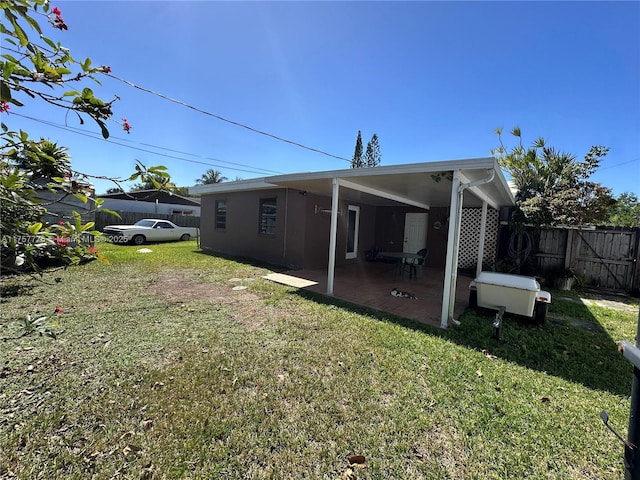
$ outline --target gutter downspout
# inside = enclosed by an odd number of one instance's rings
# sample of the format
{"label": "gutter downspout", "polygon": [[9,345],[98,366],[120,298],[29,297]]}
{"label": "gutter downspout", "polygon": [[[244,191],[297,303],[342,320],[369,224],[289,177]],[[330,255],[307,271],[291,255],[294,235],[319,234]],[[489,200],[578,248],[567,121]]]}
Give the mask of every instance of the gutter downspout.
{"label": "gutter downspout", "polygon": [[[454,182],[452,188],[452,206],[450,215],[449,236],[452,236],[451,249],[451,253],[447,252],[447,264],[445,270],[445,282],[443,294],[443,309],[441,319],[441,328],[447,328],[449,320],[455,322],[453,316],[455,305],[455,295],[457,283],[457,269],[459,250],[460,229],[463,201],[463,194],[464,190],[491,182],[495,177],[495,169],[488,170],[488,176],[484,178],[464,184],[459,182],[460,170],[454,171]],[[453,191],[456,185],[458,183],[456,192]]]}
{"label": "gutter downspout", "polygon": [[481,217],[480,236],[478,250],[478,254],[476,270],[476,277],[479,276],[482,271],[483,262],[484,258],[484,252],[486,231],[487,215],[487,202],[483,200]]}

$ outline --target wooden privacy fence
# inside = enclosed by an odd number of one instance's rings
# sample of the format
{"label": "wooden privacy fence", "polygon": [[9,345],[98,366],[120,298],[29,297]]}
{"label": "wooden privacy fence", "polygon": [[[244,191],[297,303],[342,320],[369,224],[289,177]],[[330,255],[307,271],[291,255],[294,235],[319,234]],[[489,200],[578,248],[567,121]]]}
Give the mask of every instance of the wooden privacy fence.
{"label": "wooden privacy fence", "polygon": [[146,218],[162,219],[170,221],[180,226],[191,227],[200,227],[200,216],[195,216],[173,215],[165,214],[130,212],[119,212],[120,218],[105,212],[95,212],[95,229],[101,231],[107,225],[128,225],[133,224],[139,220]]}
{"label": "wooden privacy fence", "polygon": [[[587,285],[612,290],[630,292],[638,292],[640,285],[640,255],[639,251],[640,235],[640,228],[625,230],[601,228],[597,229],[539,228],[527,228],[527,239],[518,246],[521,251],[527,249],[529,265],[533,264],[536,274],[543,274],[552,270],[570,269]],[[511,235],[509,248],[500,248],[501,252],[516,249]],[[507,235],[501,235],[502,243],[506,241]]]}

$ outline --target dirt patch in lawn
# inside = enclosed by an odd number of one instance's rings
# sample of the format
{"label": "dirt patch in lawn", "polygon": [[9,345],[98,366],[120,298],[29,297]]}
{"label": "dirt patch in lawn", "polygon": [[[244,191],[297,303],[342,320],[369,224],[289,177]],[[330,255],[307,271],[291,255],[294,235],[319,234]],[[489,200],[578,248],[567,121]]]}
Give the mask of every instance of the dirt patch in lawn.
{"label": "dirt patch in lawn", "polygon": [[225,283],[203,280],[196,272],[182,271],[180,272],[162,272],[155,282],[148,287],[149,293],[155,294],[167,301],[188,307],[188,303],[194,301],[204,301],[220,305],[228,309],[230,317],[235,321],[248,328],[252,329],[261,328],[267,319],[267,313],[261,298],[250,290],[250,284],[256,280],[249,278],[231,278]]}

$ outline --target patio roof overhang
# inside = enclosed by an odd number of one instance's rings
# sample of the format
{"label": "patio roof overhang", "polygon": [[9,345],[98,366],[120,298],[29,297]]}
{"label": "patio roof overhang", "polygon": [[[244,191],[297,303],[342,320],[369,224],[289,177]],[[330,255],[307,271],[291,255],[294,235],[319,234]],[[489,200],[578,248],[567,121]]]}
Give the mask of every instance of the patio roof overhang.
{"label": "patio roof overhang", "polygon": [[426,209],[433,207],[448,207],[450,211],[441,326],[445,329],[453,319],[456,285],[461,212],[463,207],[479,207],[483,208],[478,264],[481,265],[487,206],[497,209],[515,204],[514,198],[496,160],[492,158],[471,159],[418,163],[367,168],[288,174],[252,180],[200,186],[190,188],[190,192],[203,194],[280,187],[291,188],[332,198],[332,206],[327,291],[332,296],[335,265],[338,206],[338,198],[349,201],[378,206],[410,205]]}
{"label": "patio roof overhang", "polygon": [[450,206],[453,171],[459,171],[462,183],[470,183],[486,177],[489,170],[493,170],[496,174],[492,182],[465,190],[463,202],[465,207],[480,207],[485,200],[489,206],[497,209],[502,206],[514,205],[514,199],[495,159],[491,158],[420,163],[369,168],[351,169],[283,175],[265,178],[268,183],[314,193],[330,197],[333,191],[332,180],[337,177],[340,181],[342,199],[377,206],[411,205],[427,209],[431,207]]}

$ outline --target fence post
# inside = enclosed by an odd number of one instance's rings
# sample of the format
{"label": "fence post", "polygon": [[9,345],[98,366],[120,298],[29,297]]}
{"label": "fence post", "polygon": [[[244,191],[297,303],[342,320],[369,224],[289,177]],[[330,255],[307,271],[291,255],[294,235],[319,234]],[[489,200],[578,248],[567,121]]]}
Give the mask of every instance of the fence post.
{"label": "fence post", "polygon": [[570,228],[566,230],[567,232],[565,251],[564,266],[566,270],[570,269],[572,267],[577,249],[577,245],[574,244],[577,240],[574,229]]}

